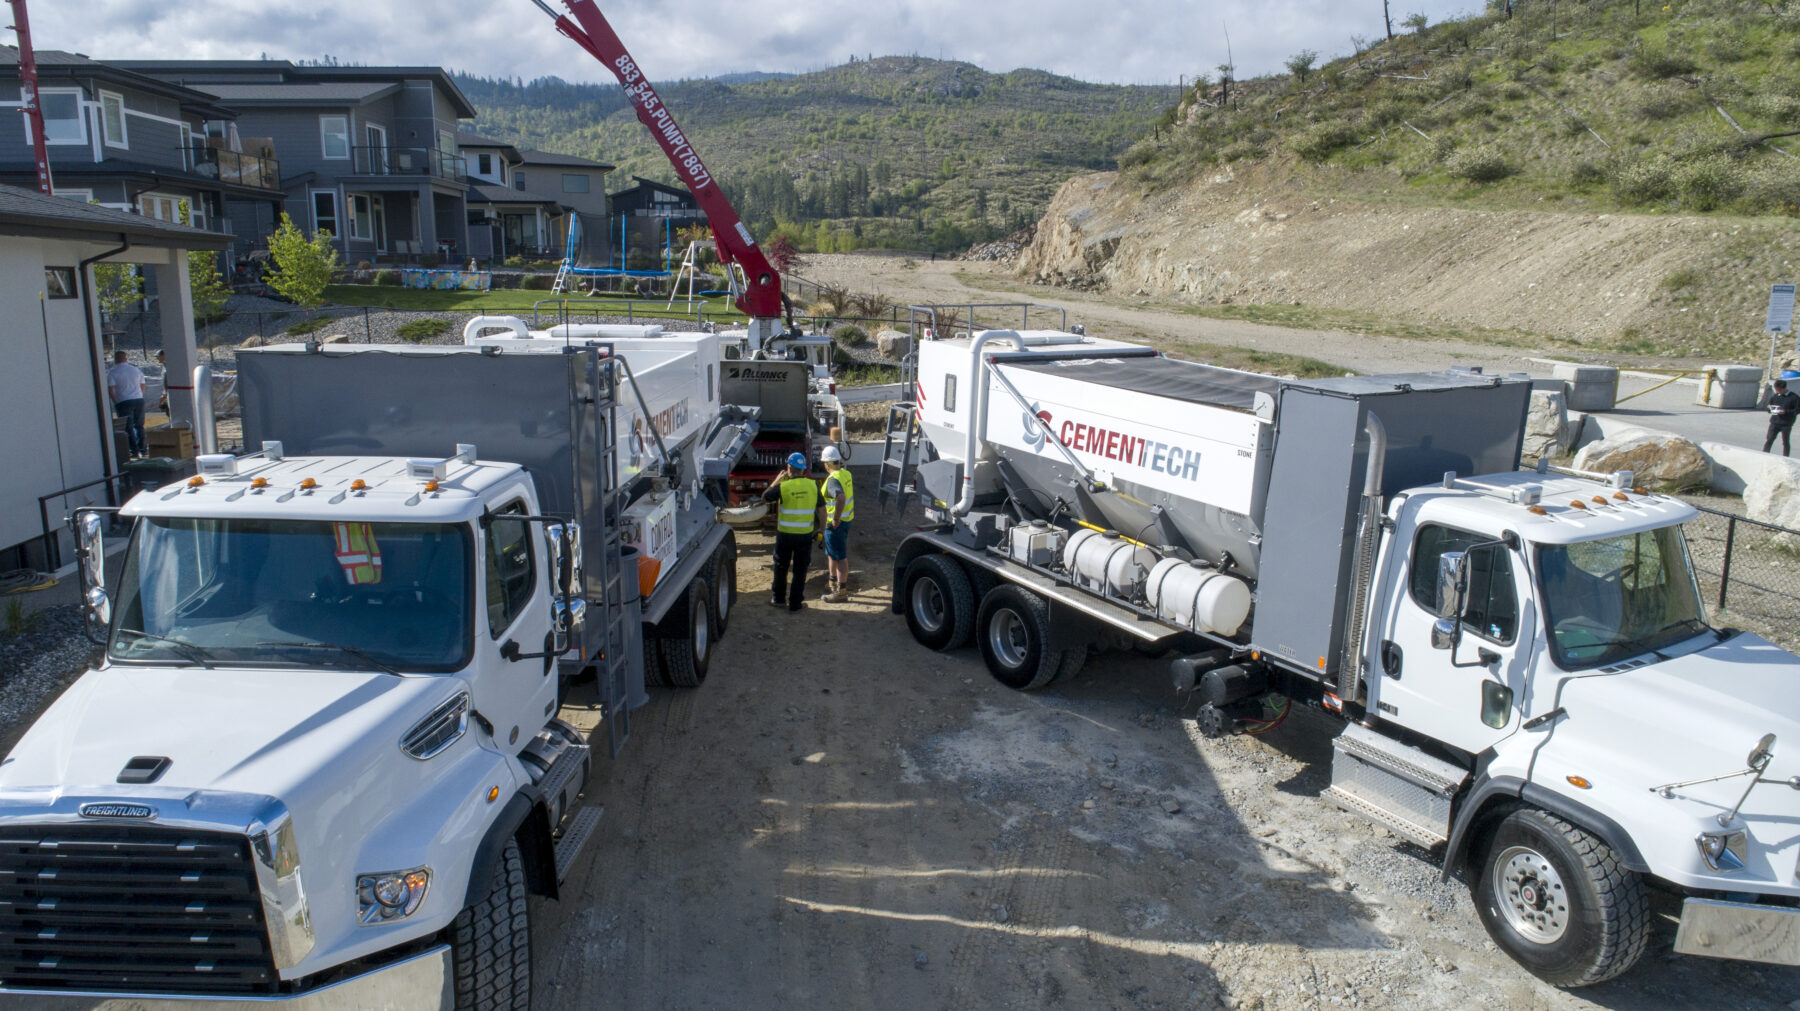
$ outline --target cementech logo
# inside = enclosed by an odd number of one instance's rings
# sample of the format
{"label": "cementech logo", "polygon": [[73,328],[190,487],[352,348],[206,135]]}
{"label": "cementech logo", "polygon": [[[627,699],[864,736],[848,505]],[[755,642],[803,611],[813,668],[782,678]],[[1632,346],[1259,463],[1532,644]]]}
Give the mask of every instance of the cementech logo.
{"label": "cementech logo", "polygon": [[1031,407],[1031,412],[1022,414],[1023,438],[1034,452],[1041,451],[1047,440],[1048,431],[1053,422],[1051,414],[1047,411],[1041,410],[1038,404],[1034,403]]}

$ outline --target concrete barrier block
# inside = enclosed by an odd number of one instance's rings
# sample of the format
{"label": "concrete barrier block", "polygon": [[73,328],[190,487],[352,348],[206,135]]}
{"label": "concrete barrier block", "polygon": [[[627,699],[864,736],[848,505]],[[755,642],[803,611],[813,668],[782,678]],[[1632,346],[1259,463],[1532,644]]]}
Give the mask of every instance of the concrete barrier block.
{"label": "concrete barrier block", "polygon": [[1565,364],[1560,364],[1553,367],[1553,376],[1566,382],[1568,389],[1567,405],[1570,410],[1588,412],[1612,410],[1617,399],[1619,370],[1614,367]]}
{"label": "concrete barrier block", "polygon": [[1697,389],[1696,404],[1722,409],[1735,410],[1755,409],[1761,397],[1763,369],[1753,366],[1722,365],[1708,367],[1716,374],[1710,385],[1702,376]]}

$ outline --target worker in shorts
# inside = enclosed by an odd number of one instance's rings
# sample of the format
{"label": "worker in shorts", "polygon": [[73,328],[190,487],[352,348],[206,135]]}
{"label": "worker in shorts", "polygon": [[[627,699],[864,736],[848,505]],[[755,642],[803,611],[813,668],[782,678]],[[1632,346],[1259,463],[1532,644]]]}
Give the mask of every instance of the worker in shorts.
{"label": "worker in shorts", "polygon": [[820,457],[828,475],[822,487],[825,523],[823,545],[827,557],[828,593],[820,599],[829,603],[842,603],[849,599],[849,568],[847,546],[854,513],[854,494],[852,474],[842,461],[842,455],[836,446],[826,446]]}
{"label": "worker in shorts", "polygon": [[1769,421],[1763,451],[1769,453],[1778,436],[1781,440],[1783,457],[1789,456],[1791,435],[1797,417],[1800,417],[1800,395],[1788,391],[1787,380],[1777,379],[1774,383],[1774,393],[1768,401]]}
{"label": "worker in shorts", "polygon": [[786,606],[791,613],[803,609],[803,590],[811,558],[812,544],[821,523],[819,485],[810,475],[806,456],[796,451],[788,457],[786,466],[763,493],[762,500],[776,504],[778,509],[771,605]]}

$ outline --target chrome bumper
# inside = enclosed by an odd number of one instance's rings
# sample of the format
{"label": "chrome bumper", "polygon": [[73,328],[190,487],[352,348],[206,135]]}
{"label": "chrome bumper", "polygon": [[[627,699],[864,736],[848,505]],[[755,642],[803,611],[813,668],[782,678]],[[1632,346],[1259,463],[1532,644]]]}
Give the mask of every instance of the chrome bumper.
{"label": "chrome bumper", "polygon": [[1800,908],[1688,898],[1684,904],[1674,948],[1681,954],[1800,966]]}
{"label": "chrome bumper", "polygon": [[406,959],[329,985],[293,995],[242,997],[195,996],[121,993],[70,993],[57,991],[0,989],[0,1007],[28,1007],[50,1011],[245,1011],[246,1007],[273,1006],[292,1011],[339,1011],[350,1008],[378,1011],[433,1011],[452,1006],[451,948],[441,946]]}

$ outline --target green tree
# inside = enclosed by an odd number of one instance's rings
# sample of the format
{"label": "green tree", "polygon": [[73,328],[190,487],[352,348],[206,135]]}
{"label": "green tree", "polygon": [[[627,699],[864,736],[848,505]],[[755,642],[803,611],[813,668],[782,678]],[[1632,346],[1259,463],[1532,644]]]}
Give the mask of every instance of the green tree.
{"label": "green tree", "polygon": [[1403,25],[1413,31],[1415,35],[1422,33],[1427,26],[1429,22],[1427,15],[1420,13],[1412,13],[1403,21]]}
{"label": "green tree", "polygon": [[331,244],[332,236],[329,231],[319,230],[309,239],[296,227],[288,214],[283,212],[278,229],[268,239],[270,254],[275,266],[268,279],[269,286],[304,309],[315,309],[322,303],[325,288],[337,263],[337,251]]}
{"label": "green tree", "polygon": [[[221,313],[231,293],[218,271],[218,254],[212,251],[196,250],[187,252],[190,280],[190,301],[196,321],[210,320]],[[180,223],[191,225],[191,213],[188,204],[184,201],[179,204]]]}
{"label": "green tree", "polygon": [[93,266],[96,300],[104,319],[110,320],[132,310],[143,297],[143,282],[134,265],[114,263],[98,263]]}
{"label": "green tree", "polygon": [[1298,82],[1303,84],[1307,76],[1314,68],[1319,54],[1315,51],[1308,49],[1304,49],[1285,60],[1285,66],[1295,77]]}

